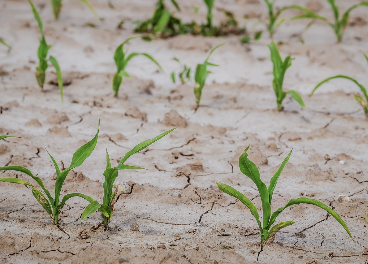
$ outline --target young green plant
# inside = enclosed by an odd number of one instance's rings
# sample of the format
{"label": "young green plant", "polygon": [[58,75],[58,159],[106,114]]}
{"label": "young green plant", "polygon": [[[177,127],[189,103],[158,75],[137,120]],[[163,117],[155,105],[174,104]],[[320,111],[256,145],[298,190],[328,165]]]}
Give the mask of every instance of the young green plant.
{"label": "young green plant", "polygon": [[[190,81],[191,68],[187,66],[182,64],[179,59],[175,58],[173,60],[179,63],[180,67],[182,68],[180,72],[177,74],[182,84],[184,84],[188,82],[186,81]],[[176,76],[175,72],[172,72],[171,74],[171,78],[173,83],[176,83]]]}
{"label": "young green plant", "polygon": [[[73,155],[71,163],[69,167],[61,171],[54,158],[49,154],[55,168],[57,176],[54,189],[54,198],[51,194],[45,187],[42,180],[38,177],[33,175],[31,171],[24,167],[18,166],[12,166],[0,167],[0,171],[15,171],[25,173],[38,183],[42,190],[43,191],[38,190],[34,185],[26,181],[16,178],[0,178],[0,182],[6,182],[26,185],[32,188],[32,194],[53,220],[54,224],[58,225],[60,211],[64,206],[67,200],[77,196],[85,199],[91,204],[84,210],[83,214],[88,214],[89,211],[100,206],[98,202],[86,195],[79,193],[71,193],[66,195],[60,200],[61,189],[68,174],[71,170],[82,165],[85,160],[92,154],[97,142],[99,131],[99,126],[98,131],[93,139],[78,149]],[[10,137],[8,136],[0,136],[3,137]]]}
{"label": "young green plant", "polygon": [[252,180],[255,184],[261,197],[263,218],[261,222],[257,208],[250,199],[232,187],[222,183],[216,182],[220,190],[234,197],[247,206],[256,220],[260,231],[262,249],[265,242],[272,237],[281,229],[294,224],[293,220],[278,223],[274,225],[275,221],[279,214],[289,207],[296,204],[311,204],[323,209],[333,216],[342,226],[351,238],[352,236],[347,226],[340,216],[328,206],[317,200],[303,197],[292,199],[283,207],[281,207],[271,214],[271,206],[273,195],[276,185],[281,173],[288,161],[292,152],[287,156],[271,179],[269,187],[262,181],[257,167],[253,162],[249,160],[247,152],[249,148],[249,145],[239,159],[239,165],[241,172]]}
{"label": "young green plant", "polygon": [[106,230],[110,221],[114,211],[114,205],[118,200],[120,195],[119,186],[114,188],[114,183],[118,175],[119,170],[132,169],[142,169],[144,168],[124,164],[128,159],[130,157],[134,154],[141,151],[168,134],[176,128],[173,128],[151,139],[142,142],[137,145],[131,150],[125,154],[123,158],[116,167],[112,167],[109,156],[106,150],[106,169],[103,174],[105,178],[103,185],[104,193],[103,202],[100,207],[96,206],[90,206],[95,210],[90,210],[82,215],[82,220],[86,219],[90,215],[96,211],[99,210],[103,219],[103,224]]}
{"label": "young green plant", "polygon": [[124,45],[131,40],[138,37],[127,38],[123,43],[118,46],[115,52],[114,58],[117,70],[113,77],[112,88],[114,92],[114,96],[117,97],[124,76],[129,78],[130,76],[125,70],[126,67],[131,59],[137,56],[142,55],[148,58],[149,59],[158,66],[161,71],[163,69],[162,68],[158,62],[150,55],[146,53],[134,53],[128,54],[124,50]]}
{"label": "young green plant", "polygon": [[31,0],[28,0],[30,4],[35,18],[38,24],[41,36],[38,51],[39,64],[36,68],[35,76],[38,84],[41,88],[43,90],[45,80],[46,76],[46,71],[48,67],[48,62],[50,62],[54,67],[56,71],[58,83],[60,91],[61,99],[63,102],[63,83],[62,76],[58,61],[52,55],[47,59],[49,49],[51,48],[51,45],[48,45],[46,42],[43,30],[43,23],[39,14],[37,10],[33,4]]}
{"label": "young green plant", "polygon": [[281,14],[285,11],[291,9],[300,10],[306,12],[310,10],[306,8],[298,5],[292,5],[283,7],[277,10],[276,11],[275,5],[275,1],[268,0],[264,0],[267,6],[268,10],[268,23],[266,23],[267,29],[270,35],[271,39],[273,39],[273,37],[278,28],[287,20],[285,18],[279,19]]}
{"label": "young green plant", "polygon": [[[63,0],[50,0],[52,5],[53,13],[56,20],[59,18],[60,13],[62,6],[62,4]],[[98,16],[92,5],[86,0],[78,0],[87,6],[91,11],[94,15],[95,16],[98,18]]]}
{"label": "young green plant", "polygon": [[[151,34],[155,35],[160,32],[163,36],[173,36],[178,34],[182,34],[183,29],[181,20],[177,18],[169,11],[164,3],[164,0],[158,0],[157,5],[152,18],[145,21],[141,23],[135,28],[135,32],[141,33],[146,32],[153,33]],[[172,3],[176,10],[180,12],[180,8],[176,0],[171,0],[171,4]]]}
{"label": "young green plant", "polygon": [[271,53],[271,60],[273,63],[273,77],[274,75],[273,83],[273,87],[276,97],[277,107],[279,111],[282,111],[283,109],[282,103],[285,98],[287,94],[290,94],[295,101],[299,103],[302,108],[305,108],[305,104],[301,97],[297,92],[293,90],[287,91],[287,92],[283,90],[283,84],[284,78],[286,71],[291,65],[292,58],[289,56],[286,57],[284,61],[283,61],[275,43],[273,41],[268,45]]}
{"label": "young green plant", "polygon": [[359,3],[354,5],[349,8],[340,17],[340,12],[339,8],[336,3],[335,0],[327,0],[331,7],[334,15],[334,21],[332,22],[325,17],[318,14],[306,8],[300,9],[300,10],[304,13],[300,15],[292,18],[292,20],[301,19],[315,19],[320,20],[326,23],[332,28],[339,43],[342,41],[343,35],[347,26],[350,14],[353,10],[359,7],[365,6],[368,7],[368,1],[363,1]]}
{"label": "young green plant", "polygon": [[[330,77],[324,80],[317,84],[317,86],[315,87],[310,95],[311,97],[317,89],[322,85],[327,82],[333,79],[338,79],[340,78],[349,80],[355,83],[360,89],[363,94],[364,97],[358,94],[354,94],[354,99],[360,104],[363,109],[365,113],[366,117],[368,117],[368,94],[366,88],[362,85],[355,79],[352,78],[348,76],[342,75],[338,75],[336,76]],[[368,57],[364,54],[365,57],[368,63]]]}
{"label": "young green plant", "polygon": [[208,65],[209,66],[219,66],[208,61],[213,52],[220,47],[226,43],[221,43],[223,44],[218,45],[211,50],[205,61],[201,64],[197,64],[195,74],[195,82],[194,93],[196,100],[196,108],[197,110],[200,104],[202,93],[206,80],[207,77],[211,72],[207,70]]}

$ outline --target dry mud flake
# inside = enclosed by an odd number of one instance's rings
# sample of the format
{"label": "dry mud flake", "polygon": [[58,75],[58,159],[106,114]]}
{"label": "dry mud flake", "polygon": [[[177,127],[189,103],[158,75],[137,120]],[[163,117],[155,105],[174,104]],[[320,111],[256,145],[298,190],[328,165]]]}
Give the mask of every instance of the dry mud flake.
{"label": "dry mud flake", "polygon": [[46,131],[46,136],[54,135],[62,137],[71,137],[70,133],[69,132],[67,127],[65,127],[53,126],[52,128],[48,129],[47,133]]}
{"label": "dry mud flake", "polygon": [[131,117],[140,119],[145,122],[147,122],[147,114],[143,112],[142,112],[137,108],[139,107],[134,106],[129,108],[128,108],[125,113],[126,116],[130,116]]}
{"label": "dry mud flake", "polygon": [[176,110],[175,111],[174,109],[167,113],[166,113],[162,123],[163,124],[167,126],[175,127],[179,127],[183,128],[187,127],[187,122],[185,118],[180,115],[179,114]]}
{"label": "dry mud flake", "polygon": [[59,125],[64,122],[69,121],[69,120],[68,116],[64,113],[56,113],[54,114],[53,114],[47,118],[47,122],[50,124]]}

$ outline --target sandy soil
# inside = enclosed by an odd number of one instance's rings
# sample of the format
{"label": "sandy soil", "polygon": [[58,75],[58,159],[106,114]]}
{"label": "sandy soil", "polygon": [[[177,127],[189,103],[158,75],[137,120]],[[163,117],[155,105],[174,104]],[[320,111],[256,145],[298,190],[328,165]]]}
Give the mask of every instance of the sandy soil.
{"label": "sandy soil", "polygon": [[[118,99],[113,97],[111,82],[114,69],[113,53],[117,45],[133,34],[132,21],[150,17],[155,5],[154,0],[112,1],[116,9],[110,9],[105,0],[90,1],[105,21],[97,21],[79,1],[66,0],[59,21],[53,20],[50,4],[45,0],[35,0],[45,24],[45,35],[52,47],[49,53],[58,59],[66,81],[71,83],[65,87],[65,102],[61,104],[58,88],[52,84],[56,77],[51,67],[48,74],[44,93],[39,89],[33,74],[37,59],[38,29],[26,0],[2,0],[0,4],[0,36],[14,47],[10,52],[0,46],[0,107],[0,134],[16,135],[21,138],[3,140],[0,145],[0,165],[24,165],[44,180],[47,188],[54,188],[54,170],[46,150],[60,163],[69,164],[73,151],[95,135],[99,114],[101,118],[101,131],[96,149],[83,165],[69,175],[63,189],[63,193],[79,191],[101,200],[106,148],[115,164],[134,145],[173,127],[178,127],[173,133],[130,159],[129,164],[144,166],[147,171],[121,171],[118,181],[134,182],[132,193],[119,198],[109,231],[90,229],[101,221],[98,213],[81,223],[80,215],[87,202],[77,198],[69,200],[61,215],[61,225],[66,234],[59,230],[24,186],[0,183],[0,263],[155,263],[368,263],[368,231],[364,216],[368,211],[367,194],[368,170],[368,123],[360,106],[354,101],[352,93],[359,91],[352,83],[341,81],[329,82],[312,99],[307,96],[317,82],[328,76],[345,73],[368,85],[367,65],[361,51],[368,53],[368,27],[365,20],[367,9],[358,9],[352,13],[352,21],[359,21],[348,28],[342,44],[335,44],[335,36],[328,26],[317,23],[304,36],[306,44],[301,44],[296,36],[308,22],[285,23],[274,38],[285,43],[279,48],[284,56],[291,54],[295,59],[286,76],[285,88],[300,91],[308,108],[303,110],[294,102],[287,98],[284,112],[278,112],[272,90],[272,65],[269,59],[268,36],[255,43],[241,46],[237,37],[217,38],[182,36],[148,43],[138,39],[129,45],[130,51],[150,52],[162,65],[166,73],[158,72],[153,64],[140,57],[132,62],[126,70],[134,77],[124,80]],[[254,184],[238,170],[238,157],[249,143],[252,160],[258,165],[263,179],[267,182],[291,149],[293,154],[279,181],[272,206],[274,210],[293,198],[304,196],[319,199],[334,208],[348,224],[356,242],[351,240],[340,225],[323,211],[312,206],[295,206],[280,216],[279,221],[295,219],[296,224],[282,230],[257,258],[260,247],[256,223],[244,205],[218,190],[215,180],[229,184],[245,193],[260,209],[261,203]],[[192,85],[173,85],[168,74],[179,67],[171,60],[175,56],[192,67],[203,60],[211,47],[226,41],[227,45],[216,51],[211,62],[221,64],[208,79],[199,110],[195,113]],[[216,5],[235,11],[236,17],[267,17],[263,1],[218,0]],[[184,13],[178,14],[185,20],[203,21],[205,10],[199,1],[191,0],[181,4]],[[299,1],[292,3],[307,4],[332,18],[332,13],[325,1]],[[20,173],[2,172],[0,176],[29,179]],[[200,14],[193,15],[192,4],[200,5]],[[114,29],[122,19],[126,20],[123,30]],[[251,28],[256,20],[240,20]],[[291,4],[286,0],[279,0],[278,5]],[[86,27],[86,23],[96,23],[96,28]],[[348,196],[348,201],[339,200],[340,195]],[[216,11],[215,18],[221,21],[222,15]],[[348,1],[339,1],[344,9]]]}

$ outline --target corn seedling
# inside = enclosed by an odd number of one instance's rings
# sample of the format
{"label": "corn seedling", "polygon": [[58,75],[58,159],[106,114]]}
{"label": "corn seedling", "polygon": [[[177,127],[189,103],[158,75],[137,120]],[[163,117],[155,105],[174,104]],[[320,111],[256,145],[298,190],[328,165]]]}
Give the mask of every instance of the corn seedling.
{"label": "corn seedling", "polygon": [[285,206],[278,209],[273,213],[271,215],[271,203],[276,185],[281,173],[289,159],[292,152],[287,156],[271,179],[269,187],[267,188],[266,184],[262,181],[257,167],[253,162],[249,160],[247,152],[249,148],[249,145],[239,159],[239,165],[241,172],[252,180],[256,184],[262,203],[262,208],[263,218],[261,223],[258,211],[253,202],[240,192],[232,187],[222,183],[216,182],[220,190],[236,198],[248,207],[256,220],[260,231],[262,249],[263,244],[272,237],[281,229],[294,224],[294,220],[279,223],[274,225],[276,219],[280,213],[290,206],[297,204],[311,204],[323,209],[333,216],[343,227],[351,238],[352,236],[347,226],[338,214],[329,207],[318,200],[302,197],[290,200]]}
{"label": "corn seedling", "polygon": [[[340,78],[349,80],[355,83],[360,89],[364,96],[364,97],[358,94],[354,94],[354,99],[360,104],[364,111],[366,116],[368,117],[368,94],[366,88],[362,85],[356,80],[348,76],[342,75],[338,75],[326,79],[317,84],[317,86],[315,87],[310,95],[311,97],[317,89],[322,85],[327,82],[333,79],[337,79]],[[368,57],[364,54],[365,57],[368,63]]]}
{"label": "corn seedling", "polygon": [[48,60],[53,65],[56,71],[59,88],[60,89],[61,99],[63,102],[63,83],[61,71],[57,60],[52,55],[47,59],[49,48],[50,50],[51,46],[47,44],[44,36],[43,29],[43,23],[40,17],[38,12],[33,4],[31,0],[28,0],[30,4],[35,18],[38,24],[41,36],[40,40],[40,44],[38,50],[39,65],[36,68],[35,76],[39,86],[40,86],[43,91],[43,88],[46,76],[46,71],[48,67]]}
{"label": "corn seedling", "polygon": [[205,4],[207,7],[207,15],[206,17],[207,21],[206,28],[207,26],[210,30],[212,27],[213,13],[213,9],[215,1],[216,0],[203,0]]}
{"label": "corn seedling", "polygon": [[113,78],[112,87],[114,92],[114,96],[117,97],[123,78],[124,77],[125,77],[129,78],[130,76],[125,70],[126,67],[131,59],[137,56],[142,55],[148,58],[149,59],[158,66],[161,71],[163,69],[162,68],[158,62],[150,55],[146,53],[132,53],[128,55],[124,50],[124,45],[132,39],[136,38],[138,37],[133,37],[128,39],[118,46],[115,52],[114,58],[117,69],[116,73],[115,73]]}
{"label": "corn seedling", "polygon": [[[52,5],[53,13],[56,20],[59,18],[60,13],[62,6],[62,0],[50,0]],[[95,16],[98,18],[98,16],[92,5],[86,0],[78,0],[87,6],[91,11],[94,15]]]}
{"label": "corn seedling", "polygon": [[[154,13],[152,18],[141,23],[136,27],[135,32],[141,33],[144,32],[153,33],[151,34],[155,35],[160,32],[162,36],[165,37],[173,36],[179,34],[183,34],[183,25],[180,19],[177,18],[169,11],[164,3],[164,0],[158,0],[156,9]],[[180,8],[176,0],[170,0],[176,10],[180,12]]]}
{"label": "corn seedling", "polygon": [[28,186],[32,188],[32,194],[44,209],[51,217],[53,220],[55,225],[58,225],[60,211],[64,206],[67,200],[76,196],[86,199],[90,204],[82,214],[88,214],[88,211],[92,210],[97,207],[99,207],[99,203],[88,196],[80,193],[71,193],[64,196],[60,203],[60,195],[63,184],[69,172],[73,169],[80,166],[92,153],[96,145],[99,132],[99,126],[98,131],[93,139],[78,149],[74,154],[70,165],[68,168],[61,171],[54,158],[49,154],[55,168],[57,176],[54,189],[55,196],[53,198],[49,191],[45,188],[42,180],[38,177],[33,175],[31,171],[24,167],[18,166],[12,166],[0,167],[0,171],[15,171],[25,173],[38,183],[42,190],[43,191],[38,190],[33,184],[17,178],[0,178],[0,182],[5,182],[21,184]]}
{"label": "corn seedling", "polygon": [[342,41],[343,35],[347,26],[350,14],[353,10],[357,8],[363,6],[367,6],[368,8],[368,2],[364,1],[358,4],[354,5],[347,9],[347,11],[340,16],[340,12],[339,8],[336,4],[335,0],[327,0],[328,2],[331,6],[334,16],[334,22],[329,21],[327,18],[320,15],[306,8],[300,9],[303,13],[303,14],[292,18],[292,20],[301,19],[315,19],[320,20],[328,24],[333,30],[339,43]]}
{"label": "corn seedling", "polygon": [[207,77],[211,72],[207,70],[208,65],[209,66],[219,66],[208,61],[213,52],[220,47],[226,43],[221,43],[223,44],[218,45],[210,51],[210,52],[203,64],[197,64],[195,74],[195,82],[194,93],[196,100],[196,108],[197,110],[200,104],[202,93],[206,80]]}
{"label": "corn seedling", "polygon": [[86,218],[90,215],[99,210],[103,219],[103,224],[106,230],[108,225],[113,214],[114,209],[114,205],[117,201],[121,193],[119,193],[119,186],[115,187],[114,191],[114,183],[118,175],[119,170],[132,169],[142,169],[144,168],[123,164],[133,155],[141,151],[168,134],[176,128],[173,128],[151,139],[142,142],[137,145],[131,150],[125,154],[123,158],[116,167],[112,167],[111,164],[108,152],[106,150],[106,163],[107,161],[106,169],[103,174],[105,178],[103,185],[104,193],[103,202],[100,207],[91,205],[94,210],[89,210],[88,213],[82,215],[82,220]]}
{"label": "corn seedling", "polygon": [[9,48],[9,49],[13,48],[11,46],[7,44],[4,40],[0,39],[0,44],[1,44]]}
{"label": "corn seedling", "polygon": [[268,45],[271,53],[271,60],[273,63],[273,77],[274,75],[273,83],[273,87],[276,97],[277,107],[280,112],[283,108],[282,103],[285,98],[287,94],[290,94],[295,101],[299,103],[302,108],[305,108],[305,105],[300,95],[296,91],[292,90],[285,92],[283,89],[283,84],[284,78],[286,71],[291,65],[292,58],[288,55],[283,62],[282,58],[274,42],[273,42]]}
{"label": "corn seedling", "polygon": [[276,11],[275,5],[275,1],[265,0],[264,0],[267,6],[268,10],[268,23],[266,23],[267,29],[270,35],[271,39],[273,39],[273,37],[278,28],[287,20],[285,18],[279,19],[281,14],[285,11],[291,9],[299,10],[304,12],[308,12],[310,10],[306,8],[298,5],[294,5],[286,6],[277,10]]}
{"label": "corn seedling", "polygon": [[[173,60],[177,61],[182,69],[177,75],[183,85],[184,84],[188,82],[186,81],[190,81],[191,68],[187,66],[182,64],[179,59],[175,58]],[[171,74],[171,78],[173,83],[176,83],[176,76],[175,72],[172,72]]]}

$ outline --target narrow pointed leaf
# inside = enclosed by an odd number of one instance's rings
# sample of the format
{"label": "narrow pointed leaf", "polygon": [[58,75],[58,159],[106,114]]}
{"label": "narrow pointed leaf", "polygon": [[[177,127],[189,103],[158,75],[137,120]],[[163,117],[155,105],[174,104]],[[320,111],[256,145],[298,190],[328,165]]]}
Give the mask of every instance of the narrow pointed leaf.
{"label": "narrow pointed leaf", "polygon": [[88,205],[83,212],[81,218],[81,220],[84,220],[98,210],[101,206],[97,201],[94,201]]}
{"label": "narrow pointed leaf", "polygon": [[57,60],[52,56],[51,57],[50,55],[49,60],[52,64],[54,67],[56,71],[57,76],[58,84],[60,90],[61,100],[63,103],[63,83],[62,74]]}
{"label": "narrow pointed leaf", "polygon": [[266,240],[264,242],[269,238],[275,233],[282,229],[295,223],[292,219],[291,221],[289,221],[281,222],[277,224],[272,227],[268,234],[268,236]]}
{"label": "narrow pointed leaf", "polygon": [[232,187],[228,185],[218,182],[216,182],[216,183],[220,190],[234,197],[240,201],[245,205],[248,207],[251,212],[251,213],[255,218],[259,226],[260,230],[262,230],[262,228],[261,223],[259,219],[259,215],[257,210],[255,206],[252,202],[252,201],[248,199],[248,198],[238,191]]}
{"label": "narrow pointed leaf", "polygon": [[98,15],[92,5],[86,0],[78,0],[87,6],[89,8],[96,18],[98,18]]}
{"label": "narrow pointed leaf", "polygon": [[210,52],[205,61],[205,63],[207,63],[210,57],[214,51],[215,51],[220,47],[226,44],[227,43],[223,43],[221,44],[220,44],[214,47]]}
{"label": "narrow pointed leaf", "polygon": [[28,0],[29,4],[31,5],[32,11],[37,22],[40,30],[41,35],[43,38],[43,23],[40,17],[38,12],[33,3],[31,0]]}
{"label": "narrow pointed leaf", "polygon": [[0,178],[0,182],[5,182],[14,183],[21,184],[33,187],[34,186],[30,183],[20,179],[16,178]]}
{"label": "narrow pointed leaf", "polygon": [[45,210],[49,215],[52,215],[52,210],[49,202],[39,190],[33,188],[32,190],[32,194]]}
{"label": "narrow pointed leaf", "polygon": [[49,192],[44,186],[42,180],[38,177],[34,176],[31,171],[26,168],[19,166],[9,166],[5,167],[0,167],[0,171],[3,170],[17,171],[22,172],[26,174],[35,180],[40,186],[47,196],[50,201],[53,202],[53,198],[51,196]]}
{"label": "narrow pointed leaf", "polygon": [[258,190],[261,197],[263,212],[263,226],[267,226],[271,213],[271,207],[269,199],[269,194],[268,189],[260,177],[260,174],[257,167],[253,162],[248,159],[248,155],[247,152],[249,148],[249,145],[245,150],[243,154],[239,157],[239,165],[241,172],[250,178],[256,185]]}
{"label": "narrow pointed leaf", "polygon": [[293,90],[289,90],[291,91],[286,92],[291,95],[294,100],[303,108],[305,108],[305,105],[303,100],[299,93]]}
{"label": "narrow pointed leaf", "polygon": [[15,137],[15,136],[1,135],[0,136],[0,140],[11,137]]}
{"label": "narrow pointed leaf", "polygon": [[146,169],[144,168],[135,166],[131,166],[123,164],[120,164],[116,167],[114,168],[118,170],[131,169]]}
{"label": "narrow pointed leaf", "polygon": [[346,224],[336,212],[326,205],[321,202],[320,201],[304,197],[301,197],[296,199],[292,199],[288,202],[286,206],[280,208],[272,214],[269,225],[270,226],[273,224],[279,214],[284,210],[290,206],[297,204],[310,204],[314,205],[323,209],[333,216],[340,224],[346,231],[352,239],[352,236]]}
{"label": "narrow pointed leaf", "polygon": [[70,163],[69,169],[73,169],[81,165],[92,153],[97,143],[100,125],[100,121],[99,120],[98,129],[98,130],[96,134],[93,139],[84,145],[82,146],[74,153],[71,164]]}
{"label": "narrow pointed leaf", "polygon": [[149,139],[140,143],[133,148],[133,149],[126,153],[122,160],[119,163],[119,165],[124,164],[124,163],[129,157],[138,152],[139,152],[160,139],[173,131],[176,128],[173,128],[151,139]]}
{"label": "narrow pointed leaf", "polygon": [[284,160],[277,171],[275,173],[271,179],[270,184],[268,189],[269,193],[269,199],[271,205],[273,193],[275,188],[277,184],[277,182],[281,174],[291,155],[292,151],[290,151],[290,152],[286,158]]}
{"label": "narrow pointed leaf", "polygon": [[111,167],[111,163],[108,152],[106,149],[106,169],[110,169]]}
{"label": "narrow pointed leaf", "polygon": [[5,40],[0,39],[0,43],[9,48],[9,49],[13,48],[8,44],[4,41]]}

